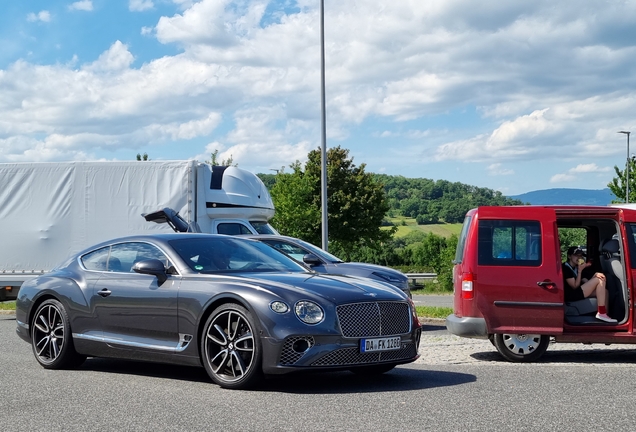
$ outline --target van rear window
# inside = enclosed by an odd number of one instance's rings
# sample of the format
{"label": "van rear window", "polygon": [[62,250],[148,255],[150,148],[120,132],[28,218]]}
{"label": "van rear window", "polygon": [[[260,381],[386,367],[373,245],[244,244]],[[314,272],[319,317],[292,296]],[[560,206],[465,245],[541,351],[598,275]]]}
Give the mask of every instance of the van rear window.
{"label": "van rear window", "polygon": [[466,216],[463,224],[459,239],[458,240],[458,245],[457,245],[455,258],[453,262],[454,264],[458,264],[462,262],[466,240],[470,226],[472,218],[470,216]]}
{"label": "van rear window", "polygon": [[478,231],[478,265],[517,266],[541,266],[541,224],[537,221],[491,220],[480,220]]}

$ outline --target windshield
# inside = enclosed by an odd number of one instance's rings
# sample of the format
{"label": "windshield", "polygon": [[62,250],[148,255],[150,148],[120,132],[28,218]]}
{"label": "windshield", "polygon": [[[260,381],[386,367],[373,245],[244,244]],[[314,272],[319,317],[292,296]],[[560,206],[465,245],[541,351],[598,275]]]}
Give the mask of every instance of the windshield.
{"label": "windshield", "polygon": [[332,263],[342,263],[343,261],[335,256],[312,244],[299,239],[295,240],[305,248],[310,250],[314,255],[316,255],[324,260],[328,261]]}
{"label": "windshield", "polygon": [[260,221],[251,221],[249,222],[256,231],[259,234],[263,234],[278,235],[278,233],[269,223]]}
{"label": "windshield", "polygon": [[212,236],[208,238],[187,238],[173,240],[169,242],[175,251],[192,270],[199,273],[275,272],[308,272],[306,268],[284,254],[262,243],[233,237],[221,238]]}

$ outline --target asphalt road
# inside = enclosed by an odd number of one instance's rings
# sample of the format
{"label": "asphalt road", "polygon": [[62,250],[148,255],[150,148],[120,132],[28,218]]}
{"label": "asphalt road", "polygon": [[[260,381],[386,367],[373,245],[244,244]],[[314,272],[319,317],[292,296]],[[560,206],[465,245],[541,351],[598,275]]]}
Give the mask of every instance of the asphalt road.
{"label": "asphalt road", "polygon": [[542,363],[518,365],[502,361],[488,342],[436,335],[425,328],[420,361],[375,378],[362,378],[347,372],[297,375],[268,380],[259,390],[245,391],[224,390],[210,383],[203,369],[90,358],[79,370],[67,371],[44,370],[35,362],[30,347],[15,335],[15,322],[12,315],[0,315],[0,364],[4,365],[0,397],[3,429],[9,431],[86,431],[116,430],[139,431],[197,431],[206,430],[243,431],[420,431],[511,430],[575,432],[632,429],[636,419],[631,402],[636,396],[633,378],[636,371],[636,348],[561,346],[562,350],[549,348]]}

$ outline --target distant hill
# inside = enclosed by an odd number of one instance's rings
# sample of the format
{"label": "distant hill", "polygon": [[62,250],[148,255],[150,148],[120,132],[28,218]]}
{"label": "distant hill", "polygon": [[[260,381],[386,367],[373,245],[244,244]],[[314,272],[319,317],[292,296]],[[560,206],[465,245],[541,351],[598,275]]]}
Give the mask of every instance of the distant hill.
{"label": "distant hill", "polygon": [[520,195],[510,196],[510,198],[519,200],[523,202],[538,205],[599,205],[604,206],[609,204],[616,198],[609,188],[598,190],[581,189],[555,188],[554,189],[540,190],[528,192]]}

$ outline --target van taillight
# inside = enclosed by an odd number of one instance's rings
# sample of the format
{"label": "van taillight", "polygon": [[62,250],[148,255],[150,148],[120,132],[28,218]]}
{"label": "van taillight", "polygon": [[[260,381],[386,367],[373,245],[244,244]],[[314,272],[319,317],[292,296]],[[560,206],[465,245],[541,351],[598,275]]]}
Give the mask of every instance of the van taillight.
{"label": "van taillight", "polygon": [[462,298],[465,299],[473,299],[474,295],[473,286],[473,275],[472,273],[468,273],[463,275],[462,280]]}

